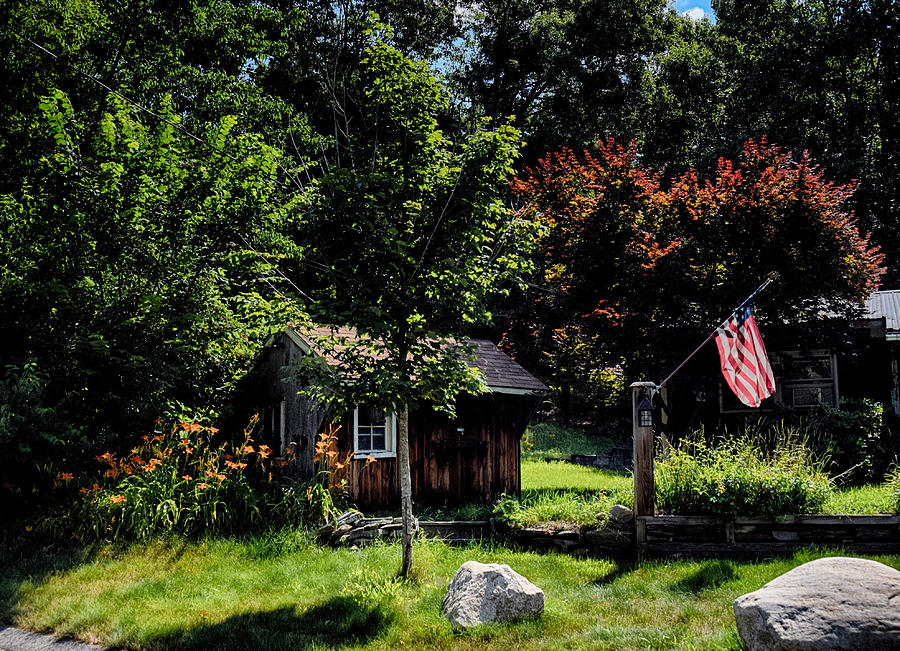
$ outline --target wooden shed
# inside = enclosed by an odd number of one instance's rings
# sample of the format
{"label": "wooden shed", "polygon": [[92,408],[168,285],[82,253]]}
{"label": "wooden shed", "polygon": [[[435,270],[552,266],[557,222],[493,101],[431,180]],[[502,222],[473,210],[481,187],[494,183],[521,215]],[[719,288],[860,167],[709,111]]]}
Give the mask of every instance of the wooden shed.
{"label": "wooden shed", "polygon": [[[455,419],[425,407],[409,412],[409,442],[413,501],[418,504],[445,505],[492,499],[502,493],[520,494],[520,441],[532,415],[547,387],[488,340],[467,340],[474,351],[474,364],[483,372],[490,392],[478,396],[464,395],[458,400]],[[291,369],[301,357],[314,351],[308,339],[293,329],[286,329],[269,343],[253,375],[258,402],[264,402],[262,437],[268,445],[283,452],[291,445],[296,452],[295,471],[302,478],[313,476],[315,442],[327,425],[323,412],[297,393],[301,388],[291,376]],[[340,420],[337,444],[340,459],[351,454],[347,477],[351,498],[361,509],[390,508],[399,505],[399,483],[396,458],[396,423],[391,414],[384,414],[362,404]]]}

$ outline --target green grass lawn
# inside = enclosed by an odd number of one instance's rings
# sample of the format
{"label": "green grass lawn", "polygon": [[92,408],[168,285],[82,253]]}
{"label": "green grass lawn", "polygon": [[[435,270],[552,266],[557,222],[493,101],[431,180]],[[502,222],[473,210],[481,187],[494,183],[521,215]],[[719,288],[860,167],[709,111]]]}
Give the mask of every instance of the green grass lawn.
{"label": "green grass lawn", "polygon": [[824,514],[877,514],[882,513],[889,514],[894,513],[894,502],[893,489],[887,482],[882,484],[843,488],[835,491],[822,508]]}
{"label": "green grass lawn", "polygon": [[[633,481],[630,473],[602,470],[557,461],[547,462],[531,458],[521,461],[523,503],[533,503],[532,514],[527,519],[527,524],[536,523],[548,513],[570,513],[568,520],[588,525],[587,519],[596,502],[597,509],[606,508],[617,502],[630,507],[633,503]],[[893,488],[887,483],[855,487],[846,487],[835,490],[822,509],[822,514],[893,514]],[[550,519],[566,519],[564,516]]]}
{"label": "green grass lawn", "polygon": [[[314,546],[309,532],[286,530],[258,537],[96,548],[85,551],[62,551],[0,536],[0,621],[111,646],[140,649],[312,649],[399,648],[478,649],[499,648],[556,649],[740,649],[730,605],[735,597],[757,588],[796,565],[833,552],[805,550],[790,558],[756,562],[710,561],[644,562],[631,565],[605,560],[518,551],[494,544],[453,547],[437,541],[416,542],[413,579],[402,583],[394,578],[400,559],[399,545],[382,543],[358,550],[333,550]],[[440,604],[450,578],[465,560],[507,563],[546,591],[546,612],[540,619],[455,632],[442,617]],[[516,515],[523,524],[553,521],[593,524],[614,502],[631,503],[631,475],[566,464],[523,459],[522,464],[522,507]],[[891,497],[884,485],[842,490],[826,506],[833,513],[872,512]],[[900,556],[873,557],[900,570]]]}
{"label": "green grass lawn", "polygon": [[[596,469],[562,462],[523,458],[521,462],[522,484],[521,500],[500,500],[499,510],[510,524],[518,526],[559,526],[563,524],[589,527],[602,525],[605,515],[613,504],[619,503],[629,507],[633,506],[633,480],[630,473]],[[869,514],[892,513],[892,488],[885,484],[843,488],[834,492],[821,509],[823,514]],[[422,519],[484,519],[498,515],[493,505],[477,504],[449,510],[426,509],[416,513]]]}
{"label": "green grass lawn", "polygon": [[522,441],[521,449],[523,458],[542,459],[546,457],[557,458],[567,458],[573,454],[597,454],[607,450],[615,445],[615,441],[611,438],[603,436],[591,435],[577,428],[560,426],[552,423],[533,423],[528,427]]}
{"label": "green grass lawn", "polygon": [[606,515],[613,504],[620,503],[629,506],[633,504],[633,483],[630,475],[626,473],[602,470],[555,461],[549,462],[524,458],[521,463],[522,481],[521,501],[501,500],[498,508],[510,524],[521,526],[545,525],[552,526],[561,523],[571,523],[583,526],[597,526],[603,523]]}
{"label": "green grass lawn", "polygon": [[[451,547],[435,541],[417,542],[414,554],[415,578],[405,583],[394,579],[400,556],[399,545],[378,544],[358,551],[325,549],[313,546],[305,534],[288,531],[254,539],[141,545],[118,550],[108,547],[68,554],[31,549],[17,551],[7,539],[0,565],[0,619],[33,630],[51,632],[101,644],[143,649],[308,649],[401,648],[477,649],[498,648],[549,649],[740,649],[730,604],[735,597],[755,589],[794,566],[827,553],[804,551],[791,558],[754,563],[723,561],[646,562],[631,566],[605,560],[520,552],[497,546]],[[504,625],[491,625],[467,632],[455,632],[441,616],[441,602],[448,582],[460,564],[467,560],[507,563],[546,592],[546,613],[539,619]],[[900,569],[900,556],[875,558]]]}

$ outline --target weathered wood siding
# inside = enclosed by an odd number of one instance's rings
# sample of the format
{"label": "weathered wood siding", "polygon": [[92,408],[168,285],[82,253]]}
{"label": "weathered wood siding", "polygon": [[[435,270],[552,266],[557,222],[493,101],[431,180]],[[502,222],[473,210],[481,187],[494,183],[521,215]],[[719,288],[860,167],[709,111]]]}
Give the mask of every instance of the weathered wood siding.
{"label": "weathered wood siding", "polygon": [[[427,409],[417,410],[410,414],[410,452],[412,489],[415,505],[459,504],[490,499],[502,493],[518,494],[520,490],[520,466],[519,445],[534,403],[534,398],[504,394],[492,394],[484,396],[461,398],[457,410],[457,418],[451,419]],[[382,458],[368,464],[362,459],[352,460],[348,474],[349,488],[352,498],[361,509],[390,508],[400,503],[396,458]],[[353,423],[351,414],[343,419],[339,437],[340,459],[353,450]]]}
{"label": "weathered wood siding", "polygon": [[[296,457],[295,472],[302,478],[312,477],[314,473],[313,455],[316,438],[323,426],[324,416],[322,410],[314,408],[310,401],[298,395],[301,386],[291,378],[291,368],[295,366],[303,352],[286,334],[280,333],[254,371],[254,382],[264,389],[264,393],[256,399],[263,403],[258,406],[262,422],[262,435],[274,447],[273,442],[280,438],[280,431],[273,431],[273,413],[276,430],[280,424],[281,413],[284,421],[284,444],[294,442]],[[283,446],[279,439],[277,449]],[[285,449],[280,449],[278,454],[283,454]],[[281,405],[283,400],[284,404],[283,411]]]}

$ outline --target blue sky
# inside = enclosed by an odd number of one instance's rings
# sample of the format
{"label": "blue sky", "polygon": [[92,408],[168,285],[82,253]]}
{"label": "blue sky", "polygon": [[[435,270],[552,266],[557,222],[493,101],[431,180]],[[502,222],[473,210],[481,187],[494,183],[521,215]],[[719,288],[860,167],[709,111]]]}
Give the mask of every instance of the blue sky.
{"label": "blue sky", "polygon": [[710,5],[710,0],[675,0],[674,4],[677,11],[681,13],[697,8],[703,11],[709,19],[714,21],[714,14]]}

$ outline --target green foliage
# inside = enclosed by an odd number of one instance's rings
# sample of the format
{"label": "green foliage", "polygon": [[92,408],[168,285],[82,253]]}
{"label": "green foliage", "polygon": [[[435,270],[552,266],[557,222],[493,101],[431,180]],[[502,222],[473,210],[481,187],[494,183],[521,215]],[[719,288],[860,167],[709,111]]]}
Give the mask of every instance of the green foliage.
{"label": "green foliage", "polygon": [[810,443],[817,455],[829,458],[828,469],[832,475],[841,475],[842,482],[873,480],[883,476],[891,459],[889,450],[884,449],[883,443],[887,438],[883,417],[883,404],[870,399],[852,400],[844,399],[839,409],[825,405],[807,421]]}
{"label": "green foliage", "polygon": [[340,362],[329,367],[311,360],[311,368],[329,388],[326,397],[342,409],[364,402],[374,402],[386,410],[423,403],[451,411],[460,390],[481,391],[480,375],[466,363],[466,353],[450,340],[490,317],[489,302],[496,293],[506,291],[527,268],[526,252],[534,229],[527,220],[518,219],[503,205],[501,193],[511,172],[519,143],[518,132],[510,126],[481,122],[473,132],[452,138],[440,128],[450,106],[447,91],[423,62],[406,57],[393,44],[390,30],[375,22],[367,32],[358,68],[342,82],[343,88],[334,94],[336,115],[360,115],[360,120],[346,123],[323,153],[326,172],[313,181],[304,196],[303,219],[297,235],[308,251],[310,263],[301,283],[317,302],[317,320],[354,328],[351,336],[337,332],[318,341],[319,347]]}
{"label": "green foliage", "polygon": [[79,497],[73,504],[67,503],[58,511],[37,517],[38,530],[57,538],[73,534],[84,541],[113,541],[146,540],[174,535],[193,537],[233,534],[266,527],[301,523],[318,524],[334,514],[335,503],[329,488],[316,481],[284,485],[279,481],[280,469],[287,465],[286,459],[271,459],[273,452],[267,445],[255,445],[251,437],[255,421],[245,430],[241,440],[234,444],[217,440],[217,429],[187,421],[143,438],[142,443],[121,456],[108,452],[97,457],[100,467],[95,478],[86,473],[60,472],[56,477],[56,485],[65,484],[71,493],[80,484]]}
{"label": "green foliage", "polygon": [[716,2],[717,30],[730,45],[720,51],[727,70],[727,81],[719,100],[724,110],[722,136],[735,144],[746,134],[768,133],[772,138],[792,148],[809,151],[837,180],[861,179],[861,186],[854,199],[856,210],[866,229],[872,232],[890,257],[889,287],[897,284],[897,262],[892,253],[897,249],[897,186],[893,181],[900,166],[898,91],[900,52],[893,30],[897,7],[894,1],[863,2],[852,0],[807,3],[782,1],[750,4],[723,0]]}
{"label": "green foliage", "polygon": [[806,447],[798,440],[784,439],[770,452],[764,452],[758,442],[749,437],[716,440],[712,445],[700,438],[686,439],[670,450],[668,456],[656,459],[655,470],[657,506],[663,513],[688,515],[753,516],[769,517],[818,512],[832,491],[832,483]]}
{"label": "green foliage", "polygon": [[[136,110],[112,94],[96,119],[75,112],[67,95],[57,90],[43,98],[23,154],[32,158],[17,187],[0,194],[0,231],[4,231],[0,305],[18,318],[0,323],[0,333],[8,343],[1,361],[24,368],[25,363],[42,378],[44,398],[73,431],[90,431],[92,445],[104,445],[106,436],[144,425],[175,401],[222,410],[234,379],[246,369],[260,342],[284,316],[287,306],[260,293],[269,289],[259,277],[271,274],[271,263],[257,259],[244,242],[258,239],[276,242],[272,229],[288,207],[278,189],[277,154],[258,137],[235,134],[233,118],[208,127],[200,144],[158,121],[147,122]],[[177,124],[181,119],[169,101],[158,108],[164,119]],[[39,419],[46,404],[33,400],[22,407],[33,411],[22,418]]]}
{"label": "green foliage", "polygon": [[886,476],[886,482],[891,492],[892,507],[894,512],[900,514],[900,468],[896,467]]}
{"label": "green foliage", "polygon": [[617,134],[626,140],[642,135],[644,108],[652,83],[651,62],[670,45],[679,18],[665,0],[636,0],[589,2],[517,0],[501,2],[495,0],[480,3],[462,17],[468,48],[459,54],[460,64],[450,75],[477,111],[498,120],[515,115],[516,125],[527,133],[527,162],[564,145],[582,148],[605,134]]}
{"label": "green foliage", "polygon": [[28,359],[21,365],[7,365],[4,376],[0,380],[0,455],[21,462],[28,460],[46,462],[48,452],[67,444],[71,444],[80,440],[80,432],[60,417],[58,410],[59,403],[52,402],[46,391],[51,378],[42,371],[34,359]]}

